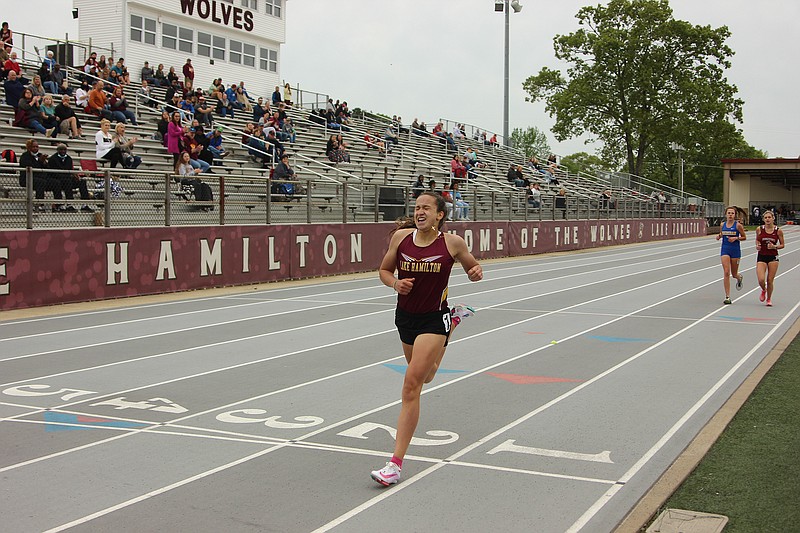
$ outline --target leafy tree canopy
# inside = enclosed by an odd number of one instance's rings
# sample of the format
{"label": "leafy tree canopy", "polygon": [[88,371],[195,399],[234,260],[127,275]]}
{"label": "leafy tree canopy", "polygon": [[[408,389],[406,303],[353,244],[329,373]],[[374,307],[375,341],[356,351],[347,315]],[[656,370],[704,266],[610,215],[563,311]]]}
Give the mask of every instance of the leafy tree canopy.
{"label": "leafy tree canopy", "polygon": [[511,143],[514,148],[525,153],[525,156],[529,158],[535,155],[541,159],[547,158],[551,150],[545,133],[535,127],[530,127],[526,129],[516,128],[511,132]]}
{"label": "leafy tree canopy", "polygon": [[547,111],[557,119],[552,130],[559,141],[586,133],[602,143],[601,156],[606,161],[625,160],[630,173],[641,175],[649,150],[657,143],[681,142],[679,137],[701,131],[706,125],[741,121],[743,102],[736,97],[737,89],[725,77],[733,51],[725,44],[730,34],[727,27],[698,26],[675,19],[667,0],[611,0],[608,4],[584,7],[576,14],[580,28],[575,33],[554,37],[555,56],[569,65],[566,79],[561,72],[544,67],[537,75],[529,77],[523,84],[528,101],[545,100]]}
{"label": "leafy tree canopy", "polygon": [[614,166],[604,161],[598,156],[589,154],[586,152],[578,152],[561,158],[560,165],[566,168],[572,173],[582,173],[596,176],[604,172],[608,172],[614,170]]}

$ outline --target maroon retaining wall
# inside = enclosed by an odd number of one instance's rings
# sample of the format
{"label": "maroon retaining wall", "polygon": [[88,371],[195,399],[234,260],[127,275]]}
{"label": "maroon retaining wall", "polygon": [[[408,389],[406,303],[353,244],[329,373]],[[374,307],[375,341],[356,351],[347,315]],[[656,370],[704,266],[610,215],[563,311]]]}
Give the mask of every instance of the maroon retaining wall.
{"label": "maroon retaining wall", "polygon": [[[317,224],[256,226],[175,227],[0,231],[0,309],[6,310],[75,302],[368,271],[377,269],[385,251],[393,224]],[[463,237],[477,259],[513,256],[706,235],[706,222],[702,219],[628,219],[609,221],[478,222],[449,223],[446,229]]]}

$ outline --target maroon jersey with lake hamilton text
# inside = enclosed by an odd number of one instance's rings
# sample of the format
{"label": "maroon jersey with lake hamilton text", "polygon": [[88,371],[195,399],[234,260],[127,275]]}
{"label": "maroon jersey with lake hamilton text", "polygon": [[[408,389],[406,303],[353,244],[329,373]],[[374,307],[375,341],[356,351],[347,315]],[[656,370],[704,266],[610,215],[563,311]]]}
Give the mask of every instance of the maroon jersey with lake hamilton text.
{"label": "maroon jersey with lake hamilton text", "polygon": [[434,242],[424,247],[417,246],[414,241],[417,231],[415,230],[402,240],[397,249],[397,263],[398,279],[414,278],[412,291],[407,295],[398,295],[398,306],[405,311],[411,313],[428,313],[443,310],[447,307],[448,283],[452,267],[455,262],[447,248],[444,234],[440,232]]}

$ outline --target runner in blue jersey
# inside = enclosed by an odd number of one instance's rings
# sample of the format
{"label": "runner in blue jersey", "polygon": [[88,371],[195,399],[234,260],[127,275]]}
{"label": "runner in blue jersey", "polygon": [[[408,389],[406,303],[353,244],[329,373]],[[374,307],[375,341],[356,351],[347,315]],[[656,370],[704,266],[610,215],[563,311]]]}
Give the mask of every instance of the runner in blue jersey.
{"label": "runner in blue jersey", "polygon": [[741,251],[740,242],[746,240],[746,235],[743,225],[737,219],[737,207],[731,206],[726,208],[726,220],[721,223],[720,231],[716,238],[722,240],[721,253],[721,262],[724,273],[723,281],[726,297],[723,304],[731,304],[730,293],[731,276],[736,279],[736,286],[737,290],[741,290],[743,281],[743,276],[738,272],[741,255]]}

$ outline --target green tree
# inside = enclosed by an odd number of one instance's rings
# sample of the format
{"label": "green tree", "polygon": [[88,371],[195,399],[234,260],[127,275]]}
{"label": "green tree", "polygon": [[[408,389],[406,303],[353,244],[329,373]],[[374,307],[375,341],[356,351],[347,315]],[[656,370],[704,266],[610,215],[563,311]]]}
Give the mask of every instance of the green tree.
{"label": "green tree", "polygon": [[534,155],[540,158],[546,158],[549,154],[551,150],[545,133],[535,127],[530,127],[526,129],[516,128],[511,132],[511,142],[513,147],[525,153],[528,158]]}
{"label": "green tree", "polygon": [[522,85],[528,94],[527,101],[545,100],[547,111],[557,119],[552,130],[559,141],[587,133],[603,143],[601,154],[604,160],[613,161],[623,153],[630,173],[641,175],[648,152],[654,144],[676,141],[679,132],[698,124],[741,121],[743,102],[735,97],[737,90],[724,76],[733,52],[725,43],[730,35],[728,27],[697,26],[675,19],[667,0],[611,0],[608,4],[584,7],[577,14],[580,28],[572,34],[554,37],[555,57],[569,64],[567,80],[560,72],[545,67],[537,75],[529,77]]}
{"label": "green tree", "polygon": [[612,171],[614,166],[606,162],[598,156],[589,154],[586,152],[579,152],[562,157],[560,161],[560,166],[567,168],[571,172],[588,174],[592,176],[597,176],[604,172]]}

